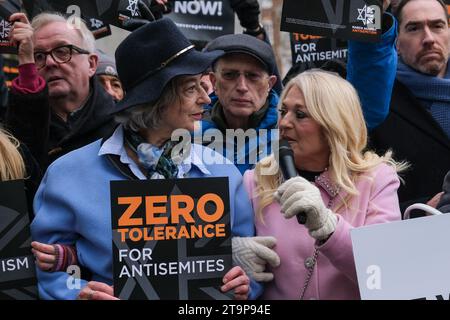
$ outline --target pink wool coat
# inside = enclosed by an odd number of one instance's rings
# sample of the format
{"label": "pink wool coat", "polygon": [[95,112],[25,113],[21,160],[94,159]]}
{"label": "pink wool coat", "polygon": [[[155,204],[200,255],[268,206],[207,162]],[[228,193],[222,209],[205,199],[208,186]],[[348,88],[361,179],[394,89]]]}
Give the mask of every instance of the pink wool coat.
{"label": "pink wool coat", "polygon": [[247,171],[244,176],[244,182],[247,190],[251,196],[255,215],[256,235],[261,236],[274,236],[277,240],[275,250],[280,257],[281,263],[277,268],[269,268],[274,274],[274,280],[266,285],[262,299],[299,299],[304,285],[307,272],[305,265],[305,260],[313,255],[315,248],[319,248],[317,260],[311,279],[304,295],[304,299],[360,299],[354,262],[350,233],[351,228],[373,224],[384,223],[401,219],[397,191],[400,183],[397,175],[393,168],[385,164],[381,164],[370,172],[359,177],[355,185],[360,194],[351,198],[348,206],[341,205],[348,194],[339,190],[329,179],[329,175],[326,171],[316,178],[315,185],[319,188],[324,204],[330,206],[331,210],[338,215],[338,223],[335,231],[323,245],[317,247],[315,240],[309,235],[306,226],[298,224],[297,219],[285,219],[280,212],[280,206],[277,201],[263,209],[264,222],[255,214],[258,207],[258,199],[255,195],[254,171]]}

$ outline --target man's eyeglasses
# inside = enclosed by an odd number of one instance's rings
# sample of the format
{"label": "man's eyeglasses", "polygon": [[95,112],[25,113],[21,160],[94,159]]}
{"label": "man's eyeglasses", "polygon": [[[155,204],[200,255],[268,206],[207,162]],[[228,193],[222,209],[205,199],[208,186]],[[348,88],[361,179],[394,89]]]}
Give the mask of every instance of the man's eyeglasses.
{"label": "man's eyeglasses", "polygon": [[231,70],[227,71],[221,71],[221,75],[223,79],[231,81],[237,80],[240,76],[241,74],[244,75],[245,79],[251,82],[258,82],[262,81],[265,77],[265,75],[260,73],[250,72],[242,72]]}
{"label": "man's eyeglasses", "polygon": [[54,61],[59,64],[63,64],[69,62],[71,59],[74,51],[80,54],[89,54],[90,52],[74,45],[63,45],[46,52],[40,51],[34,52],[34,56],[36,67],[39,69],[43,68],[46,64],[47,56],[50,54]]}

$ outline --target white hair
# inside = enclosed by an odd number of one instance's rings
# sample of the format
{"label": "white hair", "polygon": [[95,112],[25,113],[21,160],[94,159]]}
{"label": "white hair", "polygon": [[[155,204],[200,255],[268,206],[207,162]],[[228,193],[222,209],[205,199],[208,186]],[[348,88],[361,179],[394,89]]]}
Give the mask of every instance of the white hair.
{"label": "white hair", "polygon": [[78,32],[82,41],[84,49],[94,54],[96,48],[94,35],[92,33],[88,28],[85,23],[81,18],[76,16],[66,17],[60,13],[56,12],[52,13],[45,12],[35,16],[32,20],[31,25],[35,31],[39,30],[41,28],[50,23],[57,22],[64,22],[68,24],[69,28],[74,29]]}

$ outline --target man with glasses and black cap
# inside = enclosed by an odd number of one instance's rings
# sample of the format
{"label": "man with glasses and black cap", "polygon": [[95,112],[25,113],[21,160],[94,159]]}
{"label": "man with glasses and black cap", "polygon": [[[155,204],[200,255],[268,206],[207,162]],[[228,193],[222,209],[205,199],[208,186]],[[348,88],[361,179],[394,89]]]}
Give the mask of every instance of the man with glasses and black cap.
{"label": "man with glasses and black cap", "polygon": [[113,99],[94,78],[99,58],[95,52],[95,39],[82,20],[72,16],[70,21],[60,14],[42,13],[34,18],[31,25],[24,13],[15,13],[9,19],[14,23],[10,35],[11,41],[18,45],[19,75],[13,82],[10,104],[7,114],[7,125],[17,138],[29,146],[32,152],[45,169],[53,160],[66,153],[98,139],[109,133],[115,125],[109,112],[114,106]]}

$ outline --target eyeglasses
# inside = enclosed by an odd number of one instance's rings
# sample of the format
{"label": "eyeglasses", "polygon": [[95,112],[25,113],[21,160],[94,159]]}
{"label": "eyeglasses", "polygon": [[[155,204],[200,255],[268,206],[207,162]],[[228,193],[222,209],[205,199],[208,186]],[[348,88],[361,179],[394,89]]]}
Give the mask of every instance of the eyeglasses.
{"label": "eyeglasses", "polygon": [[90,52],[86,50],[80,48],[74,45],[63,45],[46,52],[40,51],[35,52],[34,55],[35,63],[37,68],[40,69],[46,65],[47,57],[50,54],[54,61],[59,64],[63,64],[69,62],[71,59],[74,51],[80,54],[89,54]]}
{"label": "eyeglasses", "polygon": [[242,72],[231,70],[227,71],[221,71],[221,75],[223,79],[230,81],[232,81],[237,80],[240,76],[241,74],[244,75],[245,79],[251,82],[260,82],[265,79],[266,76],[264,74],[252,72]]}

